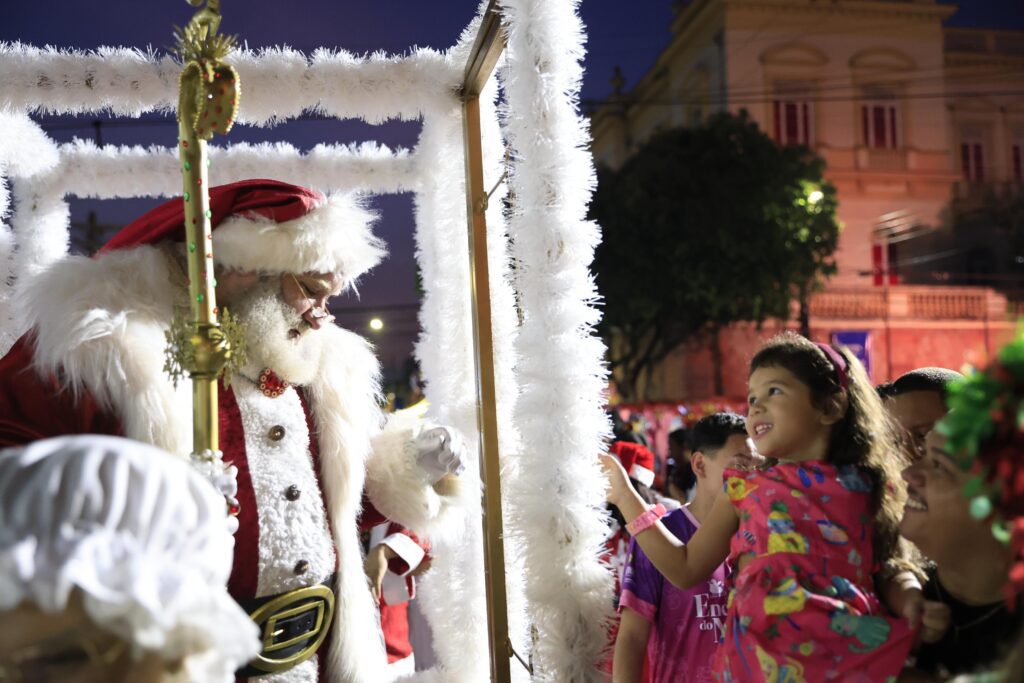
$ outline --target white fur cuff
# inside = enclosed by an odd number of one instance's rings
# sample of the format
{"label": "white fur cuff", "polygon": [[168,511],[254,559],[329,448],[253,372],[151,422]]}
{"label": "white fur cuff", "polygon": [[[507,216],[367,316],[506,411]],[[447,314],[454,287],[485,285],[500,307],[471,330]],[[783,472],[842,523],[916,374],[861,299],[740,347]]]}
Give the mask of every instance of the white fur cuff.
{"label": "white fur cuff", "polygon": [[464,485],[446,480],[446,495],[439,495],[429,481],[429,477],[418,465],[413,441],[425,426],[416,416],[399,413],[390,417],[383,430],[373,441],[373,453],[367,464],[366,490],[376,509],[388,519],[433,539],[459,533],[455,526],[461,527],[461,514],[457,514],[464,506],[461,499],[470,493]]}
{"label": "white fur cuff", "polygon": [[406,563],[408,567],[406,571],[398,576],[405,577],[417,568],[425,556],[426,552],[408,536],[398,533],[387,536],[380,543],[387,546],[402,560]]}

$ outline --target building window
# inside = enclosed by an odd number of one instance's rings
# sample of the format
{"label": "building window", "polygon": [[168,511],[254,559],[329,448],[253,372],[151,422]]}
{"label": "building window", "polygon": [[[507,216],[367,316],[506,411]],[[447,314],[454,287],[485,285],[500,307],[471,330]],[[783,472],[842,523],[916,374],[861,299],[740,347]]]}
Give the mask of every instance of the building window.
{"label": "building window", "polygon": [[774,125],[774,139],[781,145],[800,145],[811,146],[813,142],[813,104],[805,100],[795,99],[776,99],[773,103]]}
{"label": "building window", "polygon": [[981,142],[962,142],[960,151],[961,157],[961,166],[964,177],[968,180],[977,182],[984,181],[985,177],[984,170],[984,150]]}
{"label": "building window", "polygon": [[893,102],[871,102],[862,104],[861,109],[862,139],[865,147],[877,149],[898,149],[900,140],[899,129],[899,116],[898,105]]}
{"label": "building window", "polygon": [[986,128],[983,124],[964,123],[959,126],[960,149],[959,147],[961,172],[966,180],[972,182],[981,182],[986,180],[986,157],[985,142],[987,138]]}
{"label": "building window", "polygon": [[899,271],[898,244],[890,242],[875,242],[872,246],[872,262],[873,282],[875,286],[881,286],[885,284],[896,285],[902,283]]}

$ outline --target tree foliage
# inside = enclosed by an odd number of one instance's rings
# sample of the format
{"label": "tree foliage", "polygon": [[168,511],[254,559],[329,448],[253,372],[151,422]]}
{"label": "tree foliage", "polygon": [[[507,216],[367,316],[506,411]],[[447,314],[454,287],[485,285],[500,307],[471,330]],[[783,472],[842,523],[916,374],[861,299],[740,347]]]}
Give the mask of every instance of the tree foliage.
{"label": "tree foliage", "polygon": [[769,317],[788,318],[792,298],[805,294],[836,270],[832,256],[838,241],[835,189],[823,179],[824,162],[804,148],[780,147],[760,131],[744,112],[740,115],[718,114],[701,127],[669,130],[656,135],[618,171],[600,169],[590,215],[603,227],[603,240],[595,256],[596,278],[605,303],[602,331],[611,349],[610,363],[624,395],[633,399],[640,377],[685,341],[741,320],[761,323]]}

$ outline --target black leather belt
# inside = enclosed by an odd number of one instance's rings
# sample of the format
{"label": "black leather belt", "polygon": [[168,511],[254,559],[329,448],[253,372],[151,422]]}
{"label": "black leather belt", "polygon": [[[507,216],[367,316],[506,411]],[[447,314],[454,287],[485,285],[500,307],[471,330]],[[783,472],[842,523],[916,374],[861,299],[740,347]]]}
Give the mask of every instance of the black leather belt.
{"label": "black leather belt", "polygon": [[333,573],[328,579],[317,585],[301,588],[275,595],[238,601],[241,607],[246,611],[261,630],[262,652],[247,665],[235,673],[238,677],[256,677],[289,669],[311,658],[316,652],[327,636],[334,614],[335,598],[332,586],[335,578]]}

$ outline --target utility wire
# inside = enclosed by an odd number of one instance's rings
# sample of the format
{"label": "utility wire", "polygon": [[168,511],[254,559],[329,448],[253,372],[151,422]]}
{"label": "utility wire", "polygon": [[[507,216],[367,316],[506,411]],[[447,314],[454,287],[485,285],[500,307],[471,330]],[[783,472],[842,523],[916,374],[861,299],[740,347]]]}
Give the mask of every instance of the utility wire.
{"label": "utility wire", "polygon": [[[761,96],[733,97],[729,95],[718,97],[651,98],[622,101],[615,98],[593,99],[580,99],[582,105],[594,108],[614,102],[621,102],[629,107],[644,106],[686,106],[695,104],[714,105],[768,104],[785,98],[785,94],[775,92],[769,93],[762,92]],[[38,120],[39,125],[46,130],[75,130],[96,127],[96,121],[100,121],[103,127],[154,127],[178,125],[175,119],[147,119],[115,118],[110,120],[65,121]],[[991,97],[1024,95],[1024,89],[1014,90],[985,90],[902,94],[894,97],[891,101]],[[827,95],[800,96],[800,102],[858,102],[878,99],[855,95],[831,96]],[[317,121],[322,122],[341,121],[335,117],[312,113],[295,116],[289,121]]]}
{"label": "utility wire", "polygon": [[[771,103],[780,99],[779,93],[765,93],[759,97],[744,97],[734,98],[727,95],[723,97],[673,98],[660,98],[640,99],[622,102],[630,107],[639,106],[683,106],[693,104],[718,104],[725,105]],[[943,99],[1024,95],[1024,89],[1018,90],[983,90],[956,92],[912,93],[899,95],[891,98],[893,102],[908,100]],[[849,102],[876,101],[880,98],[866,97],[862,95],[838,96],[812,96],[802,97],[800,101],[811,102]],[[616,101],[616,99],[604,99],[580,100],[584,105],[595,106]]]}

